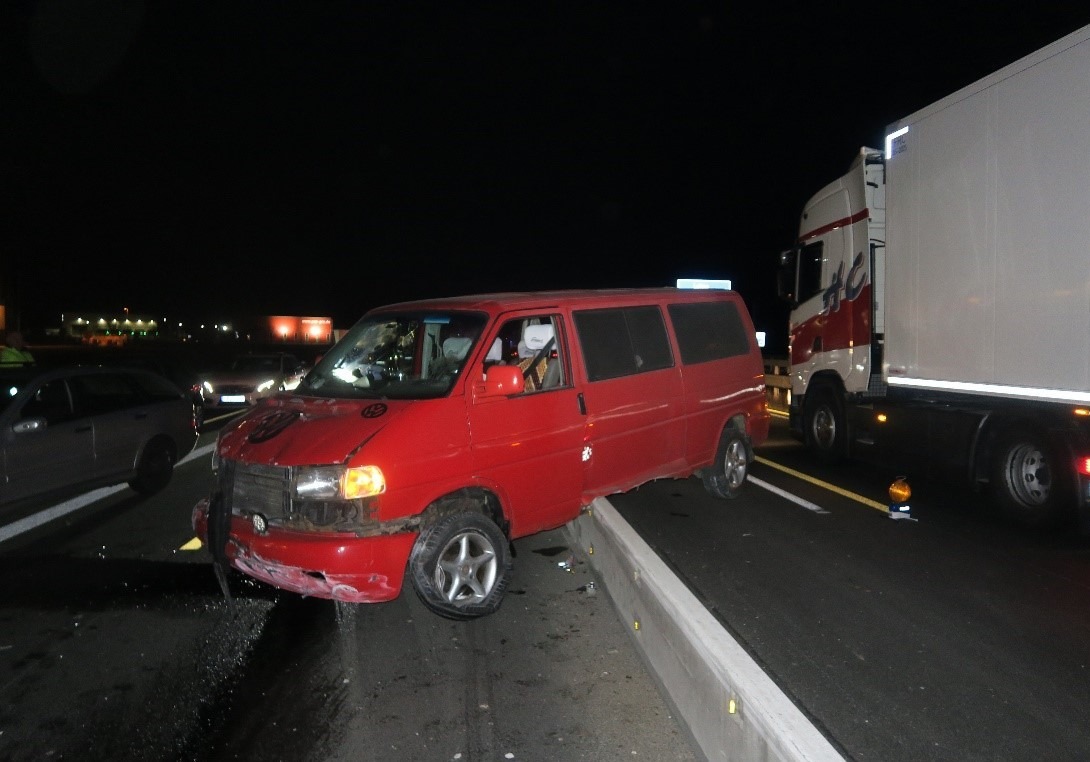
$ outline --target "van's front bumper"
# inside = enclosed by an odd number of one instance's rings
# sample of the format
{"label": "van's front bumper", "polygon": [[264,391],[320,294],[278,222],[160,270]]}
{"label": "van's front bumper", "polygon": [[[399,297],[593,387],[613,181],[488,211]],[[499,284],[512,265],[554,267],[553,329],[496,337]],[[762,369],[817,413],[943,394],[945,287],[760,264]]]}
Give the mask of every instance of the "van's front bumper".
{"label": "van's front bumper", "polygon": [[[393,600],[400,595],[408,557],[418,533],[408,532],[368,537],[340,534],[323,534],[270,529],[264,534],[257,533],[250,522],[238,516],[232,516],[225,551],[226,559],[240,572],[278,588],[303,595],[355,603],[375,603]],[[195,506],[192,517],[193,527],[202,542],[208,543],[209,500],[203,499]]]}

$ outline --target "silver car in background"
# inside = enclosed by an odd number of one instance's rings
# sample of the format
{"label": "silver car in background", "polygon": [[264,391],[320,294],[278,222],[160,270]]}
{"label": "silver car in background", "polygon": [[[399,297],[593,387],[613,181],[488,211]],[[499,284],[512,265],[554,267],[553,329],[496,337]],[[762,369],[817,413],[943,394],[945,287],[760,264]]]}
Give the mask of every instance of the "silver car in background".
{"label": "silver car in background", "polygon": [[193,401],[169,380],[149,371],[135,368],[74,367],[46,370],[30,367],[0,369],[0,506],[33,498],[62,497],[66,493],[125,483],[142,496],[155,493],[169,484],[175,463],[194,449],[198,435]]}
{"label": "silver car in background", "polygon": [[204,402],[207,409],[244,408],[254,404],[261,399],[296,386],[299,382],[299,374],[305,366],[295,355],[284,353],[254,354],[236,356],[229,368],[202,373]]}

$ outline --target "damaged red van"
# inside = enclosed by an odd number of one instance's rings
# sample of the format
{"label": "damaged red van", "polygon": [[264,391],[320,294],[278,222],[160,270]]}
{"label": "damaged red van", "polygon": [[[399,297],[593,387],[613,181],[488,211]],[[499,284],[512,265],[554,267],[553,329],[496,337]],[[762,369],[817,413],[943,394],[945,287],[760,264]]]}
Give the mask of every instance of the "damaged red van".
{"label": "damaged red van", "polygon": [[287,591],[348,602],[380,602],[397,598],[406,577],[426,607],[441,615],[461,620],[492,613],[499,607],[511,572],[510,541],[571,522],[594,498],[626,491],[651,480],[699,475],[711,495],[733,499],[743,488],[754,446],[764,442],[769,430],[762,361],[747,307],[736,292],[666,288],[494,294],[400,303],[369,311],[309,372],[295,391],[267,398],[221,433],[213,456],[213,491],[194,508],[193,525],[217,562]]}

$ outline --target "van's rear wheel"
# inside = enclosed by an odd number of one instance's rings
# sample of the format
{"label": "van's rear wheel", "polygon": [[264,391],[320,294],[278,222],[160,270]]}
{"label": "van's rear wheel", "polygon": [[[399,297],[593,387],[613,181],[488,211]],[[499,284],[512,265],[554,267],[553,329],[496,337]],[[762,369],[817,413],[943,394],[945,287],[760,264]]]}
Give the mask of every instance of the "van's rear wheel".
{"label": "van's rear wheel", "polygon": [[1065,492],[1061,475],[1055,470],[1059,462],[1046,438],[1035,432],[1010,430],[998,438],[991,466],[991,481],[993,496],[999,508],[1009,518],[1025,526],[1041,526],[1053,523],[1060,517]]}
{"label": "van's rear wheel", "polygon": [[452,619],[470,619],[494,613],[500,607],[510,576],[511,567],[507,539],[494,522],[480,513],[461,513],[446,516],[424,529],[414,545],[408,561],[412,584],[421,601],[433,612]]}
{"label": "van's rear wheel", "polygon": [[732,499],[741,494],[748,474],[748,468],[751,461],[751,453],[750,448],[744,437],[732,428],[727,428],[722,435],[714,463],[702,472],[702,478],[705,488],[712,496],[724,499]]}
{"label": "van's rear wheel", "polygon": [[845,459],[848,453],[847,438],[847,425],[843,401],[833,390],[826,387],[820,387],[808,393],[804,406],[804,430],[806,444],[819,460],[827,464],[837,463]]}

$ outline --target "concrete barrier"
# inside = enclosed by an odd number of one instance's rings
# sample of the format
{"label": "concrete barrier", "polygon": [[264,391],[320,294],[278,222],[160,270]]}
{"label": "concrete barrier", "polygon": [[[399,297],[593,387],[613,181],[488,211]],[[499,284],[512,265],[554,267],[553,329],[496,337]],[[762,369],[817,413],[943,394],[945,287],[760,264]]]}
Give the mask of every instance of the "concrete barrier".
{"label": "concrete barrier", "polygon": [[843,759],[833,746],[804,716],[611,505],[606,499],[598,499],[576,520],[567,525],[566,532],[572,546],[592,568],[611,599],[621,619],[696,746],[708,760],[755,762],[833,761]]}

